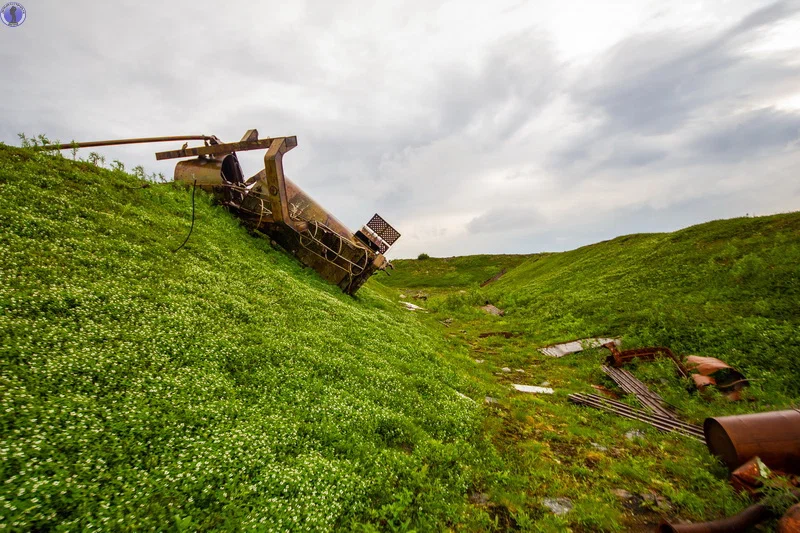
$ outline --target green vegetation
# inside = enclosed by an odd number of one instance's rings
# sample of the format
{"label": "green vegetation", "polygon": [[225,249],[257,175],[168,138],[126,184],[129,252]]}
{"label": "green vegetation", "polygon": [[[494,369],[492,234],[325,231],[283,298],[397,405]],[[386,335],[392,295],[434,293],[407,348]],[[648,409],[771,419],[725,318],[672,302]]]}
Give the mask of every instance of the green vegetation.
{"label": "green vegetation", "polygon": [[630,235],[569,252],[536,257],[487,288],[487,294],[519,319],[521,328],[537,331],[539,339],[547,343],[590,335],[621,335],[629,346],[663,345],[683,354],[694,353],[721,358],[759,383],[758,390],[800,397],[800,318],[800,213],[716,221],[668,234]]}
{"label": "green vegetation", "polygon": [[424,253],[420,253],[417,258],[417,259],[421,261],[422,260],[430,259],[430,257],[428,254]]}
{"label": "green vegetation", "polygon": [[[418,261],[397,261],[394,276],[380,281],[412,296],[426,294],[424,320],[438,325],[447,336],[468,346],[475,359],[474,380],[497,384],[483,428],[504,460],[506,477],[488,489],[491,504],[508,510],[508,524],[524,530],[634,530],[653,527],[662,516],[705,521],[733,514],[747,504],[729,488],[727,473],[700,443],[567,402],[569,392],[597,393],[591,384],[619,390],[599,369],[607,351],[595,349],[557,359],[541,355],[535,348],[558,342],[589,336],[622,336],[624,348],[665,344],[681,355],[694,354],[719,357],[744,372],[752,381],[743,402],[729,402],[715,391],[703,399],[667,360],[629,365],[629,369],[674,406],[685,420],[701,424],[704,417],[785,408],[800,400],[800,270],[800,212],[784,215],[716,221],[668,234],[630,235],[563,253],[532,255],[510,266],[506,256],[484,256]],[[541,507],[545,498],[565,497],[574,501],[573,511],[557,517]],[[548,385],[556,390],[553,396],[512,392],[510,384]],[[489,316],[478,307],[489,301],[506,311],[504,317]],[[480,281],[505,267],[511,267],[503,277],[480,290]],[[634,497],[621,500],[612,491],[626,490]],[[636,428],[645,436],[628,439],[625,434]],[[510,337],[484,335],[502,331]]]}
{"label": "green vegetation", "polygon": [[467,505],[468,492],[491,472],[492,452],[481,440],[479,407],[456,392],[475,387],[458,368],[469,363],[464,351],[452,347],[388,298],[378,284],[350,298],[261,239],[249,235],[232,217],[198,190],[195,229],[185,248],[173,255],[190,226],[190,192],[170,185],[144,182],[128,174],[27,150],[0,146],[0,413],[0,524],[7,530],[235,530],[255,528],[282,530],[429,530],[489,516]]}
{"label": "green vegetation", "polygon": [[445,290],[476,288],[483,282],[498,274],[503,269],[509,270],[521,264],[531,256],[523,255],[476,255],[470,256],[443,258],[434,258],[426,257],[423,261],[417,260],[399,259],[391,261],[396,268],[388,279],[381,279],[381,283],[391,287],[408,288],[447,289]]}
{"label": "green vegetation", "polygon": [[[535,348],[583,336],[622,336],[625,347],[662,344],[681,354],[715,355],[741,369],[753,382],[740,403],[713,393],[704,399],[664,361],[635,363],[629,369],[672,404],[687,421],[700,422],[705,416],[783,408],[800,400],[800,307],[800,214],[718,221],[669,234],[627,236],[565,253],[395,260],[391,277],[377,275],[352,299],[244,228],[199,190],[194,231],[183,250],[173,253],[188,233],[191,217],[190,191],[149,177],[140,166],[128,175],[119,161],[108,171],[97,153],[82,161],[0,145],[0,478],[0,525],[6,530],[156,530],[555,531],[648,530],[662,517],[704,520],[731,515],[748,504],[727,484],[727,472],[700,443],[567,402],[569,392],[596,392],[592,384],[616,388],[599,369],[606,353],[599,348],[553,360]],[[554,395],[515,393],[511,383],[552,386]],[[573,510],[558,516],[545,506],[547,498],[569,498]],[[401,294],[428,312],[408,312],[398,304]],[[479,308],[489,301],[505,310],[505,316],[491,316]],[[785,486],[774,485],[775,505],[787,506]],[[48,144],[39,136],[28,144]]]}

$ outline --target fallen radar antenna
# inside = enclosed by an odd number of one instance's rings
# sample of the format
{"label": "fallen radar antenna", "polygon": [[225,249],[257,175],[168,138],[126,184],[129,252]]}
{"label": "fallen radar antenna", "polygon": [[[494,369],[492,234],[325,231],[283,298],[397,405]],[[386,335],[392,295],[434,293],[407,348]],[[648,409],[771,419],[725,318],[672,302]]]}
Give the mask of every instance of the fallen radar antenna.
{"label": "fallen radar antenna", "polygon": [[[44,146],[39,149],[57,150],[139,143],[187,141],[181,149],[156,153],[156,160],[192,158],[176,163],[174,181],[197,187],[211,193],[249,228],[267,235],[304,264],[314,269],[327,281],[338,286],[347,294],[354,294],[373,273],[392,267],[383,254],[399,239],[400,234],[377,214],[357,232],[352,232],[284,175],[282,156],[298,144],[295,136],[258,139],[257,129],[247,130],[240,142],[224,143],[214,136],[198,135],[125,139]],[[244,177],[236,151],[266,149],[264,169],[248,179]],[[203,146],[188,148],[189,140],[203,140]]]}

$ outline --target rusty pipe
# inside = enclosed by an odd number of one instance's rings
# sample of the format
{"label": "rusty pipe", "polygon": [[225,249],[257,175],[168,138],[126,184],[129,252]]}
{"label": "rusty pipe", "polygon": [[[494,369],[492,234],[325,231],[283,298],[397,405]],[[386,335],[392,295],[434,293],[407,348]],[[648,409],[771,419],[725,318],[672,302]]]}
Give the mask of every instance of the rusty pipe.
{"label": "rusty pipe", "polygon": [[84,148],[106,146],[129,144],[161,142],[178,141],[203,140],[210,140],[214,137],[206,135],[186,135],[182,136],[172,136],[139,138],[134,138],[110,140],[83,142],[41,146],[35,148],[41,150],[62,150],[74,148]]}
{"label": "rusty pipe", "polygon": [[767,519],[771,513],[768,507],[761,504],[754,504],[747,508],[743,511],[736,515],[718,520],[700,523],[684,524],[673,524],[663,521],[659,524],[658,533],[732,533],[745,532],[749,528]]}
{"label": "rusty pipe", "polygon": [[800,475],[800,409],[785,410],[743,415],[708,418],[704,421],[704,433],[707,446],[711,453],[721,458],[728,468],[732,471],[757,455],[768,467]]}
{"label": "rusty pipe", "polygon": [[[663,533],[743,533],[753,526],[767,519],[774,514],[772,509],[763,504],[758,503],[752,505],[736,515],[714,521],[690,524],[672,524],[665,521],[660,522],[657,532]],[[790,521],[797,511],[798,504],[789,509],[784,518],[789,517],[787,523],[791,525]],[[793,490],[792,495],[796,498],[800,498],[800,490]]]}

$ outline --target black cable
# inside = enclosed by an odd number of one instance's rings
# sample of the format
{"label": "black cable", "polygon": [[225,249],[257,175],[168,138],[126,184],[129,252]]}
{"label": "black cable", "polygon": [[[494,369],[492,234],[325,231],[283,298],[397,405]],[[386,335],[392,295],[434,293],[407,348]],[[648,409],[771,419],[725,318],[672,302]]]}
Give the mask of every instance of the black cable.
{"label": "black cable", "polygon": [[192,217],[190,230],[182,244],[178,248],[173,250],[173,254],[177,252],[184,247],[184,246],[188,241],[192,233],[195,220],[195,199],[196,179],[193,183],[192,196]]}

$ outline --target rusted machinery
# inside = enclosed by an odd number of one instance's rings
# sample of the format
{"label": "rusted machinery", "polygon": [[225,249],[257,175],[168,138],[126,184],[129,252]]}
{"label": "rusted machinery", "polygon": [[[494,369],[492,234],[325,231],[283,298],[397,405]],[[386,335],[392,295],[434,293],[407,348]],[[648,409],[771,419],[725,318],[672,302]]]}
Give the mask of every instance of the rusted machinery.
{"label": "rusted machinery", "polygon": [[[204,140],[203,146],[189,148],[187,142],[181,149],[156,153],[156,160],[191,158],[177,163],[174,175],[175,181],[206,190],[238,217],[251,229],[267,235],[304,264],[312,268],[328,281],[338,286],[347,294],[354,294],[373,273],[392,266],[383,255],[401,235],[377,214],[357,232],[353,233],[283,174],[283,155],[298,145],[294,136],[259,139],[257,129],[247,130],[240,142],[224,143],[214,136],[205,135],[130,139],[65,144],[45,147],[51,149],[65,149],[111,145],[184,140]],[[267,149],[262,170],[246,180],[239,163],[236,151]]]}
{"label": "rusted machinery", "polygon": [[710,452],[721,458],[728,468],[732,471],[752,458],[758,456],[769,468],[800,474],[800,409],[785,410],[743,415],[707,418],[704,423],[705,439]]}
{"label": "rusted machinery", "polygon": [[[763,463],[771,471],[792,475],[800,474],[800,409],[785,410],[743,415],[707,418],[704,423],[704,436],[709,451],[720,458],[733,473],[733,486],[742,486],[742,481],[751,482],[760,478],[759,463]],[[660,524],[658,532],[692,533],[743,532],[770,517],[773,511],[764,503],[757,503],[734,516],[710,522],[691,524],[672,524],[665,521]],[[783,532],[797,531],[800,524],[800,506],[796,505],[789,509],[779,524],[778,531]],[[792,496],[800,499],[800,490],[792,489]]]}

